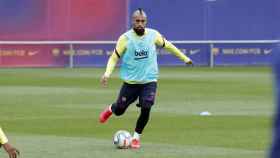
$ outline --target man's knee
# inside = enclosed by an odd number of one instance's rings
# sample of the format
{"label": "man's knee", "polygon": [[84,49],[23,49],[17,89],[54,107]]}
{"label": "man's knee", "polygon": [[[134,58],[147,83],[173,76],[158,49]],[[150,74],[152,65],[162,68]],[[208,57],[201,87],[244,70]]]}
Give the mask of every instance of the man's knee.
{"label": "man's knee", "polygon": [[113,104],[112,107],[112,111],[116,116],[120,116],[120,115],[124,114],[124,113],[126,109],[126,107],[125,102],[117,102]]}

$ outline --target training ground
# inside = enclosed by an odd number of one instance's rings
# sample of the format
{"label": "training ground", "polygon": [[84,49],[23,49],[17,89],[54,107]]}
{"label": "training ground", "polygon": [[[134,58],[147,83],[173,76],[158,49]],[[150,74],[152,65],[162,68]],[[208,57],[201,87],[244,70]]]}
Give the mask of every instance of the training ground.
{"label": "training ground", "polygon": [[[43,69],[25,69],[21,68],[15,69],[0,69],[0,123],[8,136],[11,143],[20,149],[22,158],[151,158],[262,158],[266,156],[271,140],[271,122],[274,107],[273,96],[273,86],[271,69],[267,67],[225,67],[209,68],[171,67],[167,68],[163,67],[160,70],[160,78],[158,84],[158,90],[156,102],[152,111],[150,121],[146,127],[142,139],[142,148],[138,150],[120,150],[115,148],[112,143],[112,136],[118,129],[124,129],[133,132],[139,109],[133,103],[122,117],[113,117],[105,124],[99,124],[98,115],[106,106],[115,100],[122,82],[118,77],[118,68],[114,73],[107,88],[103,88],[99,82],[100,78],[105,68],[87,68],[61,69],[57,68]],[[202,111],[210,111],[212,116],[199,116]],[[4,151],[0,149],[0,158],[8,157]]]}

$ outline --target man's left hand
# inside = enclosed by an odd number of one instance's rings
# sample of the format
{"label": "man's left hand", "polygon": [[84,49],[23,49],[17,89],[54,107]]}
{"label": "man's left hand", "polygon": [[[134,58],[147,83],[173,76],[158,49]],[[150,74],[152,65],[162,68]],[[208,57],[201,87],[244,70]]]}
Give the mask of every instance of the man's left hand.
{"label": "man's left hand", "polygon": [[193,61],[192,60],[189,60],[189,61],[185,63],[191,66],[193,66]]}

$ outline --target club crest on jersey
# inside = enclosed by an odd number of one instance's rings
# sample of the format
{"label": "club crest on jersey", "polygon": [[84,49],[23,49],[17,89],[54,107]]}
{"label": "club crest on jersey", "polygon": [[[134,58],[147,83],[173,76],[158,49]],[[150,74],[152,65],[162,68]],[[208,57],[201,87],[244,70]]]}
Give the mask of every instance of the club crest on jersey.
{"label": "club crest on jersey", "polygon": [[134,51],[136,52],[134,52],[135,58],[133,59],[138,60],[148,58],[149,53],[148,50],[149,49],[143,49],[139,50],[140,49]]}

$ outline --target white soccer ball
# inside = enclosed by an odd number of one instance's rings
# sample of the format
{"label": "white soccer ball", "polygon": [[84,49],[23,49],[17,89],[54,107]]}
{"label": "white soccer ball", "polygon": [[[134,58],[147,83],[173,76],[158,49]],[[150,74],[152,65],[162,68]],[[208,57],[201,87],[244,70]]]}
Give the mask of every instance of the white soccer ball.
{"label": "white soccer ball", "polygon": [[129,148],[131,144],[131,140],[132,138],[129,132],[124,130],[121,130],[117,131],[114,135],[113,139],[113,143],[117,148],[121,149],[125,149]]}

